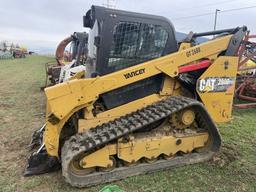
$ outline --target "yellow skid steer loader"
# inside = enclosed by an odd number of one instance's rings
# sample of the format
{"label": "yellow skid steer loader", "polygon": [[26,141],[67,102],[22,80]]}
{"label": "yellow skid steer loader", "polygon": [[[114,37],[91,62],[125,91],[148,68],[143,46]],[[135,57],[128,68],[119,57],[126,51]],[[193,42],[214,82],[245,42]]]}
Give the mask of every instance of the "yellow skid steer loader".
{"label": "yellow skid steer loader", "polygon": [[[33,134],[33,143],[40,144],[39,149],[30,156],[25,172],[26,176],[45,173],[61,169],[65,180],[73,186],[82,187],[123,179],[129,176],[152,172],[169,168],[173,166],[197,163],[208,160],[220,149],[221,139],[215,122],[227,122],[231,119],[232,105],[234,93],[238,61],[237,52],[248,28],[244,27],[201,33],[191,33],[181,42],[177,42],[174,28],[170,21],[163,17],[92,6],[84,17],[84,26],[90,29],[88,40],[88,52],[85,78],[78,78],[44,89],[47,98],[46,121],[44,126]],[[198,44],[196,38],[205,36],[215,36],[207,42]]]}

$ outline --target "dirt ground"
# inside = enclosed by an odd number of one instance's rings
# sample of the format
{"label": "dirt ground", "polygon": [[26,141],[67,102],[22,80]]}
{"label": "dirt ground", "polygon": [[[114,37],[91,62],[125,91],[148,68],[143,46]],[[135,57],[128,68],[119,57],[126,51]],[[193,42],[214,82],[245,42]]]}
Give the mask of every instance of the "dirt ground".
{"label": "dirt ground", "polygon": [[[18,191],[98,191],[106,185],[102,185],[85,189],[79,189],[73,188],[64,182],[60,172],[25,178],[22,175],[29,153],[26,147],[30,140],[32,132],[41,126],[44,122],[45,100],[44,93],[40,91],[40,87],[44,84],[45,73],[44,72],[44,64],[48,61],[53,60],[53,58],[37,56],[30,56],[26,59],[4,60],[0,60],[0,167],[0,191],[7,192]],[[132,177],[114,183],[126,192],[143,191],[211,191],[256,191],[256,117],[256,109],[236,110],[234,112],[234,117],[231,123],[219,125],[219,128],[222,135],[223,144],[220,153],[210,161],[204,163],[172,169],[151,174]]]}

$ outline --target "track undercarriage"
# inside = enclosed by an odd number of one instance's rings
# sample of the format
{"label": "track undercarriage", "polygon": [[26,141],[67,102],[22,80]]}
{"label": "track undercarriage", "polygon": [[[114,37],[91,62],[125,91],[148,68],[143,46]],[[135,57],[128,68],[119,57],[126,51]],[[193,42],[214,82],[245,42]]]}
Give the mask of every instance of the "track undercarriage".
{"label": "track undercarriage", "polygon": [[168,168],[173,166],[177,166],[205,161],[211,158],[214,153],[220,148],[220,137],[217,129],[202,104],[194,100],[183,97],[170,97],[167,99],[156,103],[138,111],[91,129],[85,132],[76,134],[66,141],[62,149],[62,172],[67,182],[76,187],[83,187],[122,179],[134,175],[151,172]]}

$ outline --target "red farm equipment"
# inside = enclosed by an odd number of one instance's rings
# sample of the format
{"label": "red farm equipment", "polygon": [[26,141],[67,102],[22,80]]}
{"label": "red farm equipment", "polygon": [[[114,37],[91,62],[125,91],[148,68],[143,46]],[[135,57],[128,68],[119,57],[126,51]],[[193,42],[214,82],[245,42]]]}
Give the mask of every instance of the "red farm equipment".
{"label": "red farm equipment", "polygon": [[256,35],[249,35],[249,32],[244,39],[244,42],[240,49],[238,53],[240,57],[239,70],[239,74],[237,77],[237,86],[235,94],[237,99],[243,101],[243,103],[238,104],[234,104],[235,109],[236,108],[243,108],[256,107],[256,42],[252,40],[256,39]]}

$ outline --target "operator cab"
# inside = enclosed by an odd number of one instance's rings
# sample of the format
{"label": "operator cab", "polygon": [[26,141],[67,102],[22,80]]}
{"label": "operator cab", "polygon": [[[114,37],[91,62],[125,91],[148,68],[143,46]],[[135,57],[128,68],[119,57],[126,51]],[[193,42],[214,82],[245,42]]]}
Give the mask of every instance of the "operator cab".
{"label": "operator cab", "polygon": [[[173,26],[170,21],[163,17],[145,14],[117,10],[96,6],[92,6],[91,8],[84,17],[84,27],[90,28],[89,37],[89,57],[95,59],[95,71],[98,75],[102,75],[141,63],[145,61],[165,55],[178,50],[177,43],[175,36],[175,31]],[[94,72],[89,70],[90,73]]]}
{"label": "operator cab", "polygon": [[[117,10],[96,6],[92,6],[91,8],[84,17],[84,27],[90,28],[88,43],[88,55],[89,61],[86,65],[86,74],[87,78],[100,76],[142,63],[162,56],[177,51],[178,47],[174,28],[170,21],[164,17],[138,13]],[[143,80],[123,88],[106,93],[101,96],[105,104],[108,109],[115,107],[160,91],[163,80],[163,75],[161,74]],[[115,99],[117,96],[119,100]]]}

